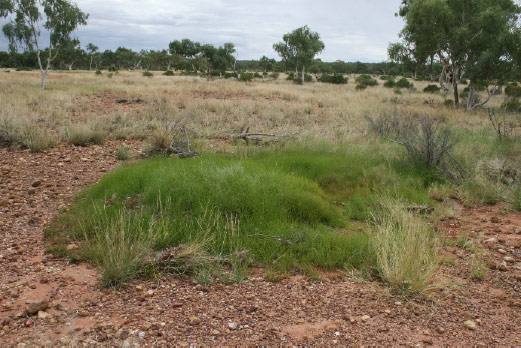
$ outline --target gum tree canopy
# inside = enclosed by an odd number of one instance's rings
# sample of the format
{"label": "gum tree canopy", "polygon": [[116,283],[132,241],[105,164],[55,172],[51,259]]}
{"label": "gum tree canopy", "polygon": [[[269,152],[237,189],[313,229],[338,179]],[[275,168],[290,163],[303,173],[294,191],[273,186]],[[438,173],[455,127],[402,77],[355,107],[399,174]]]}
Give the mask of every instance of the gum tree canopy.
{"label": "gum tree canopy", "polygon": [[[440,77],[440,83],[444,88],[453,90],[455,104],[459,105],[458,81],[464,77],[471,80],[467,101],[467,109],[471,109],[484,105],[494,93],[495,88],[502,85],[505,80],[514,78],[519,70],[519,44],[520,32],[519,17],[521,9],[513,0],[402,0],[399,15],[405,19],[405,26],[401,33],[403,39],[402,50],[398,50],[394,46],[394,52],[400,51],[400,56],[424,65],[428,59],[437,60],[443,65],[443,71]],[[475,90],[480,87],[485,87],[488,95],[484,101],[475,101]]]}
{"label": "gum tree canopy", "polygon": [[[46,76],[52,62],[57,56],[61,46],[71,42],[71,33],[80,25],[86,25],[88,16],[79,9],[77,5],[65,0],[0,0],[0,17],[6,17],[11,16],[11,20],[3,26],[3,32],[9,41],[11,50],[16,51],[18,46],[35,52],[41,73],[41,88],[44,89]],[[42,35],[42,30],[49,35],[48,46],[44,47]]]}
{"label": "gum tree canopy", "polygon": [[295,68],[296,72],[300,68],[302,72],[302,82],[304,82],[306,67],[311,65],[315,56],[319,53],[323,51],[325,47],[324,43],[320,39],[320,35],[316,32],[311,31],[308,26],[304,26],[293,31],[283,36],[283,42],[280,42],[273,45],[274,50],[276,51],[285,63]]}

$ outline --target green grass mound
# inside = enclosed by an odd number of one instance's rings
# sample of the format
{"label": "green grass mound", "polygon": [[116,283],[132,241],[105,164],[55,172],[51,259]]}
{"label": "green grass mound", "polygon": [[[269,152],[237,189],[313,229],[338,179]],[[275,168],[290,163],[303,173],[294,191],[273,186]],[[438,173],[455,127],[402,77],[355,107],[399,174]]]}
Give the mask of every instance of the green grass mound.
{"label": "green grass mound", "polygon": [[312,275],[315,269],[373,268],[377,255],[372,251],[369,234],[354,227],[360,225],[356,220],[367,221],[372,219],[371,210],[382,195],[395,195],[399,191],[401,199],[419,204],[429,203],[428,186],[435,179],[397,160],[387,161],[373,150],[361,148],[337,153],[301,150],[261,151],[244,158],[227,156],[209,155],[189,160],[157,158],[126,166],[110,174],[78,196],[77,204],[59,218],[46,233],[54,242],[55,251],[64,250],[67,244],[73,242],[81,246],[73,253],[76,258],[89,260],[101,268],[107,285],[118,285],[135,277],[164,266],[170,271],[195,274],[201,282],[227,277],[240,278],[251,264],[263,267],[273,274],[286,274],[297,270]]}

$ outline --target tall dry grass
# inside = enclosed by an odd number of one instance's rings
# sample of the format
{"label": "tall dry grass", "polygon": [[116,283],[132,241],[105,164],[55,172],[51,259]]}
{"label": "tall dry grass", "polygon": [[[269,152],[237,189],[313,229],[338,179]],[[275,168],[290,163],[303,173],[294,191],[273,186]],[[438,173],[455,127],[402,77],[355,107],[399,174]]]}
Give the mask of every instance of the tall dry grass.
{"label": "tall dry grass", "polygon": [[385,281],[394,289],[407,294],[415,294],[422,293],[432,282],[437,271],[438,262],[436,249],[437,245],[432,230],[427,223],[417,216],[406,210],[400,202],[386,199],[382,201],[382,213],[375,218],[376,226],[376,232],[374,236],[374,245],[377,256],[377,267],[381,278]]}

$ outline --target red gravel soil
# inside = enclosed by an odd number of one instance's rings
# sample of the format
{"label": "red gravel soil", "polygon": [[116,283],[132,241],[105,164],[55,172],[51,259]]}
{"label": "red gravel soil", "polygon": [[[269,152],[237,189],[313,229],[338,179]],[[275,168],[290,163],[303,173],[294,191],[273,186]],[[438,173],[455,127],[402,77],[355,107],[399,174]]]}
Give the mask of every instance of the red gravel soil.
{"label": "red gravel soil", "polygon": [[[85,186],[95,182],[105,173],[118,165],[115,154],[120,143],[110,142],[104,145],[84,148],[65,145],[37,154],[26,151],[0,149],[0,345],[21,343],[32,344],[121,344],[128,346],[136,344],[217,345],[255,344],[264,345],[356,344],[455,345],[521,345],[521,214],[510,212],[499,206],[459,209],[455,218],[440,221],[446,236],[458,236],[464,231],[473,243],[483,247],[492,267],[483,281],[470,279],[472,253],[466,247],[448,243],[440,248],[443,259],[452,261],[442,263],[434,289],[421,299],[406,299],[390,293],[383,284],[365,281],[350,274],[325,274],[322,281],[313,281],[300,276],[291,277],[276,283],[264,281],[262,270],[253,271],[249,279],[239,284],[217,284],[205,286],[167,276],[143,282],[135,282],[120,290],[104,289],[100,286],[98,272],[87,264],[72,264],[47,253],[43,232],[45,224],[73,201],[74,195]],[[140,149],[141,144],[127,143],[134,150]]]}

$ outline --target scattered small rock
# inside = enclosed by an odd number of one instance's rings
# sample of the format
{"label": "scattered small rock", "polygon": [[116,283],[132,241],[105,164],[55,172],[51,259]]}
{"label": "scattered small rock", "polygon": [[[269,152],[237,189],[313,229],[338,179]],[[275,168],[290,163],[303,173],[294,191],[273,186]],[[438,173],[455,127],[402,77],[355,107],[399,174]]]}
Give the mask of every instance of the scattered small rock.
{"label": "scattered small rock", "polygon": [[34,188],[40,187],[39,186],[43,183],[42,182],[41,180],[37,180],[35,181],[30,185]]}
{"label": "scattered small rock", "polygon": [[366,322],[370,319],[372,318],[368,315],[365,315],[360,318],[362,322]]}
{"label": "scattered small rock", "polygon": [[437,333],[439,334],[443,334],[447,331],[445,329],[441,327],[437,327],[436,330]]}
{"label": "scattered small rock", "polygon": [[237,329],[238,325],[236,322],[229,322],[228,325],[229,328],[233,330]]}
{"label": "scattered small rock", "polygon": [[424,338],[423,341],[424,344],[427,345],[433,345],[433,341],[432,338]]}
{"label": "scattered small rock", "polygon": [[490,222],[495,223],[499,223],[500,221],[498,217],[496,216],[492,217],[490,220]]}
{"label": "scattered small rock", "polygon": [[197,317],[193,316],[189,318],[189,324],[192,325],[199,325],[201,323],[201,319]]}
{"label": "scattered small rock", "polygon": [[468,329],[471,330],[475,330],[477,329],[477,325],[474,321],[470,320],[468,320],[464,322],[464,326]]}
{"label": "scattered small rock", "polygon": [[46,319],[50,317],[50,314],[46,312],[42,311],[39,311],[37,315],[38,318],[41,319]]}
{"label": "scattered small rock", "polygon": [[43,301],[39,301],[31,303],[26,309],[25,312],[29,315],[34,315],[38,313],[40,311],[44,311],[49,307],[49,303],[45,300],[41,300]]}

